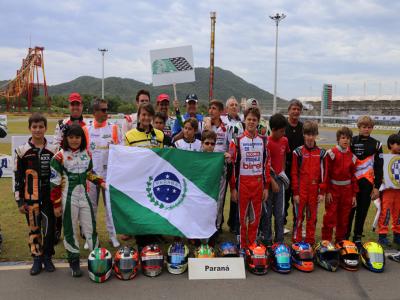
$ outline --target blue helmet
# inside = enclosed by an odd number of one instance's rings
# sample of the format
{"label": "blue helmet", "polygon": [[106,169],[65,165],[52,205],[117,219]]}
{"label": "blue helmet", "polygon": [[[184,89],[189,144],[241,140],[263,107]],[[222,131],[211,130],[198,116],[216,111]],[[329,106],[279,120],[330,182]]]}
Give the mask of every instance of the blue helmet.
{"label": "blue helmet", "polygon": [[280,273],[289,273],[291,270],[291,251],[289,247],[284,243],[274,243],[271,248],[272,252],[272,269],[277,272]]}
{"label": "blue helmet", "polygon": [[179,241],[178,241],[171,244],[168,249],[167,260],[167,270],[172,274],[180,274],[184,273],[187,269],[188,264],[189,248],[183,243]]}
{"label": "blue helmet", "polygon": [[219,255],[222,257],[238,257],[238,251],[237,247],[233,242],[227,241],[228,242],[224,242],[219,245]]}

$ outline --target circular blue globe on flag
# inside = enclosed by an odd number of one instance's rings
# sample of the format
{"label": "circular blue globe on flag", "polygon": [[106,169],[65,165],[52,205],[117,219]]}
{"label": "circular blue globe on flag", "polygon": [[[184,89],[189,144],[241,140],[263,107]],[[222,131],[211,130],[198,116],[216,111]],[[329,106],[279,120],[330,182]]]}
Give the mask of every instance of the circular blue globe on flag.
{"label": "circular blue globe on flag", "polygon": [[177,176],[170,172],[163,172],[156,177],[153,182],[153,193],[158,200],[165,203],[172,203],[178,199],[181,193],[181,184]]}

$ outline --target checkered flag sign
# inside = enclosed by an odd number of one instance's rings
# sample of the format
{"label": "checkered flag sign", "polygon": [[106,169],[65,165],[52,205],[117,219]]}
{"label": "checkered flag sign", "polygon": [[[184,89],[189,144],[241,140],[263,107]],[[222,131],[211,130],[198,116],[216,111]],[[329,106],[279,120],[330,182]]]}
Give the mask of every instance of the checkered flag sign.
{"label": "checkered flag sign", "polygon": [[174,58],[159,59],[154,61],[152,66],[153,72],[153,74],[159,74],[175,72],[186,71],[193,70],[193,68],[187,60],[183,57],[172,57]]}

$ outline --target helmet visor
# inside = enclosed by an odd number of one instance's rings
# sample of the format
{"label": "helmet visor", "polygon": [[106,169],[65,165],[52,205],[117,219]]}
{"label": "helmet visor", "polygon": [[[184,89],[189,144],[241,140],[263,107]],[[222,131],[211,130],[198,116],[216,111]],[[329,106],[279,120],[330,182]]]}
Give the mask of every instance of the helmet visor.
{"label": "helmet visor", "polygon": [[383,254],[379,253],[369,253],[370,260],[371,262],[380,263],[384,263],[384,258]]}
{"label": "helmet visor", "polygon": [[136,261],[134,259],[128,258],[130,259],[121,259],[119,262],[119,267],[121,271],[129,271],[133,270],[136,266]]}
{"label": "helmet visor", "polygon": [[267,264],[267,260],[265,255],[253,255],[252,260],[254,265],[257,266],[265,266]]}
{"label": "helmet visor", "polygon": [[102,276],[106,273],[111,269],[111,260],[103,259],[98,259],[94,260],[89,260],[88,265],[89,263],[89,269],[94,275],[98,276]]}
{"label": "helmet visor", "polygon": [[168,257],[168,262],[171,264],[175,265],[182,264],[185,260],[185,256],[183,254],[179,253],[171,253]]}
{"label": "helmet visor", "polygon": [[303,260],[307,261],[309,260],[313,260],[313,253],[309,251],[302,251],[298,254],[300,259]]}
{"label": "helmet visor", "polygon": [[277,263],[282,264],[289,264],[290,262],[290,257],[288,255],[282,254],[278,254],[277,256],[276,254],[276,259]]}

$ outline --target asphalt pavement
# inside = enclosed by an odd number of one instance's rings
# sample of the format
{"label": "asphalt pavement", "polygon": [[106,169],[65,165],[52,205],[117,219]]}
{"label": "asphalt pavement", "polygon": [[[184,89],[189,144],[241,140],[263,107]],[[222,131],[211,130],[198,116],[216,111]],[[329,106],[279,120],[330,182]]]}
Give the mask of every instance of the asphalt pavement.
{"label": "asphalt pavement", "polygon": [[295,270],[286,275],[276,273],[270,270],[268,274],[263,276],[257,276],[247,272],[247,280],[197,280],[189,281],[187,273],[180,275],[172,275],[166,272],[155,278],[150,278],[140,274],[134,279],[130,281],[122,281],[112,277],[105,283],[94,283],[88,278],[87,269],[83,268],[84,276],[80,278],[72,278],[68,267],[64,264],[53,273],[43,272],[36,276],[29,276],[29,266],[14,270],[11,268],[20,268],[20,266],[0,267],[0,299],[55,299],[59,300],[68,299],[188,299],[247,299],[380,299],[400,299],[400,264],[387,260],[385,271],[379,274],[371,272],[361,267],[358,272],[351,272],[341,269],[334,273],[326,271],[318,267],[311,273],[305,273]]}

